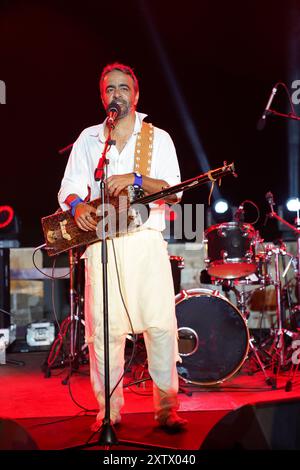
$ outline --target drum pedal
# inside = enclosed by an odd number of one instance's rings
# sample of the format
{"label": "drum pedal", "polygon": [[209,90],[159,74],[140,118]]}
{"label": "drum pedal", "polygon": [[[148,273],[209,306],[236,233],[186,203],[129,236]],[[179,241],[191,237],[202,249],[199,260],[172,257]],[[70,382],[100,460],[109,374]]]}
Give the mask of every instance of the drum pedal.
{"label": "drum pedal", "polygon": [[274,377],[271,377],[267,374],[265,369],[266,369],[265,365],[263,364],[259,356],[258,352],[258,348],[253,344],[255,341],[255,340],[252,336],[249,341],[250,348],[255,357],[256,360],[260,368],[263,373],[265,378],[266,384],[272,387],[272,389],[276,389],[277,387],[276,381],[275,381]]}

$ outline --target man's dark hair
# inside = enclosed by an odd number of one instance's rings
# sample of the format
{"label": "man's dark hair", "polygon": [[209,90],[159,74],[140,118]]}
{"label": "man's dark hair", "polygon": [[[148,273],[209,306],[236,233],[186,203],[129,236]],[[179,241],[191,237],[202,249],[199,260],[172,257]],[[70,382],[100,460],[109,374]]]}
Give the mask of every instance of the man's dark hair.
{"label": "man's dark hair", "polygon": [[115,63],[109,64],[105,66],[101,74],[99,85],[100,85],[100,92],[101,90],[102,84],[105,76],[109,73],[115,70],[120,71],[128,75],[133,79],[134,87],[136,94],[139,90],[139,86],[137,78],[132,68],[126,65],[116,62]]}

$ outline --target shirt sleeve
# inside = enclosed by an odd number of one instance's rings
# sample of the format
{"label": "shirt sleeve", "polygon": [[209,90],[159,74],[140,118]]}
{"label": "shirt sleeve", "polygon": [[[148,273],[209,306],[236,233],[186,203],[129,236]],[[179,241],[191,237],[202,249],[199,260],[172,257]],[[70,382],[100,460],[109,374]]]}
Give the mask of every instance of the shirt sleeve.
{"label": "shirt sleeve", "polygon": [[[173,141],[168,133],[162,130],[158,130],[158,135],[154,137],[154,144],[155,166],[154,170],[155,174],[155,178],[164,180],[171,186],[178,185],[181,181],[180,169],[179,166],[176,151]],[[176,194],[180,201],[182,194],[182,192]]]}
{"label": "shirt sleeve", "polygon": [[59,206],[64,210],[70,209],[68,205],[64,203],[69,194],[76,194],[83,200],[87,197],[89,184],[89,174],[87,162],[87,153],[83,132],[74,144],[67,164],[58,195]]}

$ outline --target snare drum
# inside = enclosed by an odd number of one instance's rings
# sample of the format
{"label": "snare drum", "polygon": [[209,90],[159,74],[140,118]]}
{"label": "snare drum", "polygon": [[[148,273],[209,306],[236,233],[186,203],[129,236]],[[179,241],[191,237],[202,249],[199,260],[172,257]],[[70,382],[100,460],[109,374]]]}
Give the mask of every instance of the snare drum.
{"label": "snare drum", "polygon": [[206,248],[206,257],[205,262],[207,266],[208,273],[213,277],[227,279],[234,279],[248,276],[256,271],[255,252],[255,237],[256,233],[254,227],[249,224],[234,222],[228,222],[212,226],[204,232],[205,238],[203,242]]}
{"label": "snare drum", "polygon": [[178,326],[178,345],[182,363],[178,365],[178,374],[186,382],[204,385],[212,385],[217,384],[233,376],[242,366],[247,356],[249,347],[249,332],[244,318],[238,309],[225,297],[219,291],[206,289],[191,289],[180,293],[175,297],[177,322]]}

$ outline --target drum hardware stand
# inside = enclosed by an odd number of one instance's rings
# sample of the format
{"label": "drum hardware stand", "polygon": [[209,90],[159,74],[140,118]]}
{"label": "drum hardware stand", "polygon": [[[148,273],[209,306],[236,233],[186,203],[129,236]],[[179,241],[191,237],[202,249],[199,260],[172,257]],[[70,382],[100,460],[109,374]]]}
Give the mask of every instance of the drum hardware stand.
{"label": "drum hardware stand", "polygon": [[272,251],[275,256],[275,278],[272,284],[275,288],[276,302],[276,315],[277,327],[272,330],[269,340],[265,341],[261,346],[263,350],[266,343],[271,340],[271,345],[270,349],[267,353],[270,359],[272,369],[273,369],[273,379],[274,384],[273,388],[277,388],[277,380],[279,372],[282,368],[287,366],[287,352],[284,337],[285,334],[291,337],[292,333],[284,328],[283,321],[283,313],[281,296],[282,292],[282,288],[280,276],[279,263],[279,255],[286,255],[285,245],[281,245],[280,247],[269,247],[268,257]]}
{"label": "drum hardware stand", "polygon": [[79,369],[80,362],[86,362],[86,358],[82,358],[80,357],[87,346],[87,344],[81,345],[81,325],[84,325],[83,314],[84,297],[81,291],[82,272],[81,271],[79,251],[70,249],[69,252],[70,280],[70,350],[68,362],[69,362],[70,370],[66,377],[62,381],[63,386],[67,384],[73,372]]}
{"label": "drum hardware stand", "polygon": [[[294,313],[300,310],[300,257],[300,218],[299,207],[298,205],[297,214],[295,221],[296,228],[294,228],[294,231],[297,230],[297,254],[296,258],[291,258],[289,264],[293,263],[295,273],[296,281],[296,294],[297,304],[294,308]],[[299,353],[295,357],[292,353],[292,372],[290,375],[290,377],[286,383],[285,390],[288,392],[292,390],[293,383],[295,379],[296,373],[298,372],[300,359],[299,355],[300,337],[300,333],[293,334],[294,338],[293,337],[292,348],[294,349],[299,348],[294,352]],[[286,269],[287,272],[289,266]]]}
{"label": "drum hardware stand", "polygon": [[[274,281],[276,296],[276,305],[277,327],[273,344],[273,348],[277,354],[278,360],[277,368],[285,366],[287,361],[284,340],[284,334],[293,333],[283,329],[283,325],[281,297],[281,285],[279,267],[279,254],[285,255],[286,251],[285,246],[272,248],[272,251],[275,255],[275,281]],[[274,210],[274,200],[272,192],[268,192],[266,195],[267,202],[270,204],[271,212],[267,216],[275,219],[287,226],[297,234],[297,269],[296,273],[297,287],[297,295],[300,295],[300,223],[299,210],[297,211],[296,226],[291,225],[277,214]],[[287,268],[286,267],[285,273],[286,275]],[[289,268],[290,262],[288,266]],[[299,296],[298,301],[299,303]]]}
{"label": "drum hardware stand", "polygon": [[277,329],[275,332],[274,346],[277,351],[277,355],[279,360],[278,368],[282,367],[285,363],[285,349],[284,340],[283,333],[284,335],[283,329],[281,295],[281,284],[279,268],[279,256],[280,254],[284,255],[286,253],[280,248],[276,247],[272,250],[275,256],[275,278],[274,282],[276,298],[276,307]]}
{"label": "drum hardware stand", "polygon": [[[241,313],[247,324],[250,314],[246,304],[247,300],[246,297],[246,293],[244,289],[244,285],[243,284],[240,292],[234,285],[232,288],[236,296],[237,306]],[[262,362],[259,356],[258,352],[258,348],[254,345],[255,339],[252,337],[249,338],[249,344],[251,351],[254,355],[257,362],[265,378],[266,384],[270,386],[275,390],[276,386],[274,379],[267,374],[265,365]]]}
{"label": "drum hardware stand", "polygon": [[[292,329],[292,315],[293,315],[295,311],[293,307],[293,304],[291,296],[291,288],[289,285],[289,281],[288,281],[283,285],[282,290],[282,301],[284,306],[286,306],[289,312],[290,316],[290,325]],[[294,271],[298,269],[295,265],[295,259],[293,255],[289,253],[285,253],[290,257],[290,259],[286,267],[285,265],[284,258],[282,259],[283,263],[284,272],[283,272],[282,277],[284,280],[292,263],[294,267]]]}
{"label": "drum hardware stand", "polygon": [[246,321],[249,319],[250,313],[246,306],[246,293],[244,289],[244,288],[243,284],[240,292],[235,286],[232,288],[236,296],[237,306]]}
{"label": "drum hardware stand", "polygon": [[258,364],[260,368],[263,373],[265,378],[266,384],[272,387],[272,389],[276,389],[276,382],[273,377],[270,377],[266,372],[266,368],[264,364],[262,362],[259,356],[257,347],[253,344],[255,340],[252,336],[249,340],[249,344],[252,352],[253,353]]}
{"label": "drum hardware stand", "polygon": [[[147,377],[146,371],[147,373],[148,366],[148,362],[147,358],[141,366],[141,372],[140,370],[138,377],[134,376],[134,382],[130,384],[130,386],[134,385],[138,385],[139,386],[143,383],[148,381],[152,381],[151,375]],[[179,383],[178,392],[190,397],[193,393],[189,390],[188,390],[183,386],[179,385],[181,380],[185,385],[186,383],[183,378],[179,376]]]}
{"label": "drum hardware stand", "polygon": [[[81,333],[81,326],[84,326],[83,311],[84,297],[81,291],[82,275],[82,269],[80,265],[80,251],[72,248],[69,252],[69,262],[70,274],[69,291],[70,315],[63,320],[59,333],[51,347],[49,354],[42,368],[46,378],[51,377],[51,369],[69,366],[70,370],[67,375],[62,381],[63,386],[67,384],[72,373],[78,370],[80,363],[84,363],[88,361],[82,352],[87,348],[87,344],[81,345],[82,334]],[[70,339],[69,351],[63,352],[63,356],[58,365],[52,365],[55,361],[56,357],[63,346],[64,349],[66,339],[68,332]]]}

